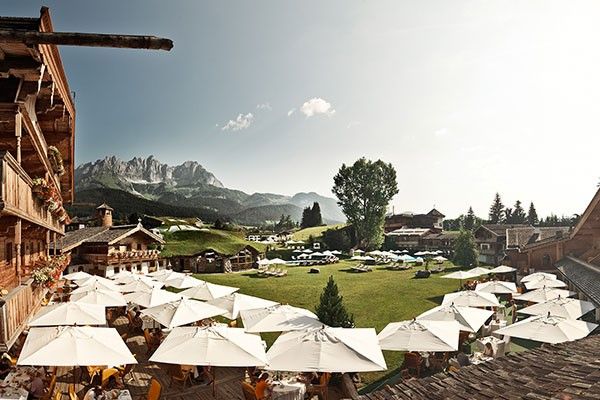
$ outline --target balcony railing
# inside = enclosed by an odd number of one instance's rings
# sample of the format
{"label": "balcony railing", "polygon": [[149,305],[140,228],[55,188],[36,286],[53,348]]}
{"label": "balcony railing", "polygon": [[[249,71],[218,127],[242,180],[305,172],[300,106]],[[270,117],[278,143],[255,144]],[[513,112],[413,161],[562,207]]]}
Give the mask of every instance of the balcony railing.
{"label": "balcony railing", "polygon": [[10,291],[8,295],[4,296],[1,300],[0,311],[0,351],[7,351],[14,343],[24,328],[26,323],[30,316],[38,310],[46,293],[47,289],[41,286],[35,286],[31,283],[21,285]]}
{"label": "balcony railing", "polygon": [[108,254],[86,254],[80,256],[91,263],[102,264],[129,263],[147,261],[158,260],[160,256],[160,250],[132,250],[130,251],[117,252]]}
{"label": "balcony railing", "polygon": [[63,233],[63,225],[57,218],[53,216],[43,204],[35,199],[32,190],[33,182],[29,176],[11,155],[11,154],[5,151],[0,151],[0,173],[1,177],[0,194],[0,209],[5,212],[14,215],[51,230],[59,233]]}

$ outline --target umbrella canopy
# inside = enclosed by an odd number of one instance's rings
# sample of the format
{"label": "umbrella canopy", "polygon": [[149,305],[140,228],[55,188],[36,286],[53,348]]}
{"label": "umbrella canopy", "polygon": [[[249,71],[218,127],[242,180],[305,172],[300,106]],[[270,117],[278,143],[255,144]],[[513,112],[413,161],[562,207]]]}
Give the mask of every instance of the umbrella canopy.
{"label": "umbrella canopy", "polygon": [[127,284],[118,286],[118,291],[122,293],[143,292],[151,292],[155,288],[161,288],[165,283],[148,280],[136,280]]}
{"label": "umbrella canopy", "polygon": [[279,303],[257,297],[237,293],[233,293],[223,297],[216,298],[207,302],[207,303],[226,310],[228,311],[224,316],[229,319],[234,320],[238,318],[240,311],[245,310],[261,309],[278,305]]}
{"label": "umbrella canopy", "polygon": [[517,293],[516,285],[514,282],[496,281],[490,281],[486,282],[477,284],[475,291],[480,292],[490,293],[497,294],[512,294]]}
{"label": "umbrella canopy", "polygon": [[542,272],[535,272],[537,273],[533,273],[526,276],[521,279],[521,283],[523,283],[538,280],[543,278],[548,279],[557,279],[557,276],[554,274]]}
{"label": "umbrella canopy", "polygon": [[150,276],[153,279],[160,282],[164,282],[167,280],[171,279],[173,280],[179,277],[187,276],[185,274],[178,272],[170,270],[163,270],[161,271],[157,271],[159,272],[154,275],[147,274],[149,275],[146,276]]}
{"label": "umbrella canopy", "polygon": [[467,290],[453,293],[446,294],[443,299],[442,305],[453,304],[457,306],[474,307],[498,307],[500,304],[496,296],[491,293]]}
{"label": "umbrella canopy", "polygon": [[283,371],[323,372],[356,372],[379,371],[387,369],[385,361],[374,328],[339,328],[321,327],[305,331],[287,332],[278,337],[267,353],[268,369]]}
{"label": "umbrella canopy", "polygon": [[97,282],[88,284],[88,285],[79,286],[79,287],[71,292],[71,294],[85,293],[91,291],[95,290],[114,291],[119,291],[118,285],[112,283],[108,285],[100,281]]}
{"label": "umbrella canopy", "polygon": [[185,325],[216,316],[225,314],[226,310],[214,306],[203,302],[186,298],[180,298],[179,300],[163,304],[143,310],[141,314],[150,317],[162,325],[169,329],[176,327]]}
{"label": "umbrella canopy", "polygon": [[137,364],[136,360],[120,336],[116,329],[103,327],[70,327],[53,327],[31,328],[25,342],[17,363],[19,365],[42,366],[85,366],[110,365]]}
{"label": "umbrella canopy", "polygon": [[96,284],[100,284],[106,286],[104,287],[116,288],[116,284],[111,280],[100,276],[92,275],[92,276],[82,279],[76,280],[75,283],[80,287],[87,286],[91,286]]}
{"label": "umbrella canopy", "polygon": [[433,258],[434,261],[443,262],[448,260],[448,259],[442,256],[437,256]]}
{"label": "umbrella canopy", "polygon": [[342,252],[338,250],[334,250],[330,252],[334,255],[341,255],[342,253]]}
{"label": "umbrella canopy", "polygon": [[223,285],[212,284],[212,283],[202,281],[202,284],[185,290],[179,293],[181,294],[194,299],[206,301],[213,300],[222,297],[227,296],[239,290],[239,288],[232,287]]}
{"label": "umbrella canopy", "polygon": [[567,285],[566,283],[557,279],[545,278],[546,277],[530,281],[525,282],[525,287],[530,290],[535,289],[544,288],[542,287],[551,288],[555,288],[566,287]]}
{"label": "umbrella canopy", "polygon": [[318,319],[316,315],[308,310],[287,305],[277,305],[266,308],[239,311],[246,331],[251,333],[270,332],[282,332],[298,330],[302,330],[319,327],[323,325]]}
{"label": "umbrella canopy", "polygon": [[75,302],[93,304],[101,305],[107,307],[122,307],[127,306],[127,301],[121,293],[113,291],[110,291],[99,289],[95,290],[91,290],[83,293],[78,293],[70,295],[70,301]]}
{"label": "umbrella canopy", "polygon": [[74,302],[67,302],[65,303],[58,303],[42,307],[40,310],[27,325],[34,327],[41,326],[81,325],[106,325],[106,311],[103,305],[90,304]]}
{"label": "umbrella canopy", "polygon": [[458,280],[466,279],[470,279],[479,276],[467,271],[456,271],[442,276],[442,278],[455,279],[460,279]]}
{"label": "umbrella canopy", "polygon": [[498,334],[527,339],[553,344],[576,340],[585,337],[598,327],[597,324],[554,316],[534,316],[495,331]]}
{"label": "umbrella canopy", "polygon": [[247,333],[241,328],[232,328],[221,326],[212,326],[210,327],[178,327],[173,329],[150,358],[151,362],[175,364],[212,366],[219,367],[236,367],[263,366],[267,364],[267,360],[261,336]]}
{"label": "umbrella canopy", "polygon": [[191,276],[185,275],[181,275],[173,277],[171,276],[167,279],[163,281],[165,285],[169,287],[173,287],[177,289],[186,289],[201,285],[204,281],[195,278]]}
{"label": "umbrella canopy", "polygon": [[416,260],[417,259],[407,254],[405,254],[401,256],[397,259],[404,261],[405,262],[415,262]]}
{"label": "umbrella canopy", "polygon": [[514,299],[519,300],[531,302],[542,303],[559,297],[564,298],[570,297],[575,295],[576,293],[564,289],[548,288],[544,287],[544,288],[537,289],[517,296],[513,296]]}
{"label": "umbrella canopy", "polygon": [[157,278],[164,275],[167,275],[174,272],[174,271],[167,269],[161,269],[163,270],[159,270],[151,272],[146,274],[146,276],[154,278]]}
{"label": "umbrella canopy", "polygon": [[261,259],[257,261],[257,264],[260,266],[270,265],[271,264],[271,260],[264,258],[266,259]]}
{"label": "umbrella canopy", "polygon": [[500,265],[490,270],[491,273],[497,274],[510,273],[516,271],[516,269],[512,267],[504,265]]}
{"label": "umbrella canopy", "polygon": [[460,324],[454,321],[411,320],[413,321],[406,321],[390,323],[379,333],[378,337],[382,350],[407,351],[440,352],[458,351]]}
{"label": "umbrella canopy", "polygon": [[163,304],[181,299],[183,295],[174,293],[158,288],[154,288],[149,292],[135,292],[124,295],[125,300],[129,303],[135,304],[145,308],[149,308]]}
{"label": "umbrella canopy", "polygon": [[154,283],[158,282],[149,277],[144,275],[137,274],[133,274],[129,273],[128,275],[122,275],[115,277],[112,278],[115,283],[120,284],[128,284],[137,282]]}
{"label": "umbrella canopy", "polygon": [[483,310],[478,308],[470,307],[457,306],[453,304],[447,304],[436,307],[421,314],[417,318],[417,320],[450,321],[457,321],[460,326],[460,330],[470,332],[477,332],[489,317],[493,316],[493,311]]}
{"label": "umbrella canopy", "polygon": [[576,319],[595,309],[595,307],[593,303],[576,299],[559,297],[543,303],[539,303],[522,309],[517,312],[530,315],[549,315],[572,319]]}
{"label": "umbrella canopy", "polygon": [[313,252],[311,249],[306,249],[301,252],[309,254]]}
{"label": "umbrella canopy", "polygon": [[476,267],[467,271],[475,276],[479,276],[486,275],[491,273],[491,270],[486,268],[480,267]]}
{"label": "umbrella canopy", "polygon": [[65,275],[62,276],[63,279],[72,281],[83,280],[92,277],[92,275],[86,272],[82,271],[77,271],[79,272],[75,272]]}

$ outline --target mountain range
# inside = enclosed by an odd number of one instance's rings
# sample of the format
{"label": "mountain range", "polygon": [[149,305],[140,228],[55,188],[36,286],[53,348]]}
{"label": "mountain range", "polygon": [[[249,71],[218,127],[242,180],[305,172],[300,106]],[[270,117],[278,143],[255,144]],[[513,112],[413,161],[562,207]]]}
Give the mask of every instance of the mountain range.
{"label": "mountain range", "polygon": [[320,204],[323,219],[327,222],[343,222],[345,218],[335,199],[319,195],[314,192],[296,194],[292,196],[269,193],[258,193],[248,194],[242,191],[225,187],[219,179],[196,161],[187,161],[179,165],[173,166],[161,162],[152,155],[146,158],[136,157],[126,162],[115,156],[110,156],[78,166],[75,171],[76,202],[72,208],[75,214],[85,213],[89,207],[103,201],[109,203],[120,202],[113,205],[117,212],[124,213],[140,212],[176,216],[190,216],[194,214],[204,219],[211,220],[222,217],[241,224],[253,225],[278,220],[282,214],[289,215],[298,222],[301,218],[302,209],[316,201]]}

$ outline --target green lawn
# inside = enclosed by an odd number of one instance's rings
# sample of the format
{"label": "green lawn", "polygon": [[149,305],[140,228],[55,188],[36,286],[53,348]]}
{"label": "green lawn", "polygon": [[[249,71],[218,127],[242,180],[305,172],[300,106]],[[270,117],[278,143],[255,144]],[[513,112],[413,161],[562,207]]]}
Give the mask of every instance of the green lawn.
{"label": "green lawn", "polygon": [[327,225],[302,229],[293,233],[293,240],[300,241],[307,241],[311,235],[315,238],[320,237],[325,230],[332,229],[340,228],[346,225],[344,224],[338,224],[336,225]]}
{"label": "green lawn", "polygon": [[[374,327],[378,332],[389,322],[411,319],[423,312],[439,304],[444,294],[457,290],[460,282],[450,279],[442,279],[437,274],[428,279],[413,279],[414,271],[390,271],[381,266],[375,266],[373,272],[359,274],[345,271],[353,262],[343,261],[339,263],[320,267],[321,274],[308,274],[309,267],[288,267],[288,277],[280,278],[260,278],[252,271],[230,274],[201,274],[198,278],[214,283],[238,287],[241,293],[262,297],[283,303],[314,310],[323,289],[329,276],[333,275],[342,295],[347,308],[354,316],[357,327]],[[388,367],[388,372],[398,367],[402,356],[400,352],[384,352]],[[363,374],[366,383],[372,382],[385,376],[387,372]],[[276,335],[264,335],[265,340],[270,344],[277,336]]]}
{"label": "green lawn", "polygon": [[243,233],[212,229],[207,229],[200,231],[179,231],[171,233],[166,233],[164,237],[166,242],[165,246],[161,253],[163,257],[193,255],[209,249],[228,255],[234,255],[248,245],[253,247],[260,251],[264,251],[266,247],[262,244],[246,241],[244,237]]}

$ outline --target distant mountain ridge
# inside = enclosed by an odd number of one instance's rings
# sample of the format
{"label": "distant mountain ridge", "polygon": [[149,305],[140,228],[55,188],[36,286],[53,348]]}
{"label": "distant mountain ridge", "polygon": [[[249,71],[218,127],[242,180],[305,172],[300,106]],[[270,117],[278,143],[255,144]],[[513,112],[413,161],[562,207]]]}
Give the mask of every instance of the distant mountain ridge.
{"label": "distant mountain ridge", "polygon": [[[258,224],[279,219],[281,214],[290,214],[295,221],[300,219],[303,208],[316,201],[320,203],[324,220],[331,222],[345,221],[345,217],[334,199],[320,195],[314,192],[296,194],[291,196],[269,193],[258,193],[248,194],[242,191],[226,188],[220,180],[196,161],[187,161],[179,165],[173,166],[162,163],[152,155],[146,158],[136,157],[128,161],[124,161],[115,156],[108,156],[103,159],[79,165],[75,171],[75,184],[77,193],[85,194],[82,201],[88,200],[92,189],[114,189],[123,191],[153,202],[178,207],[174,211],[197,209],[203,211],[199,214],[228,217],[234,221],[245,224]],[[157,205],[154,209],[168,212],[169,210]],[[98,190],[102,193],[111,193],[104,190]]]}

